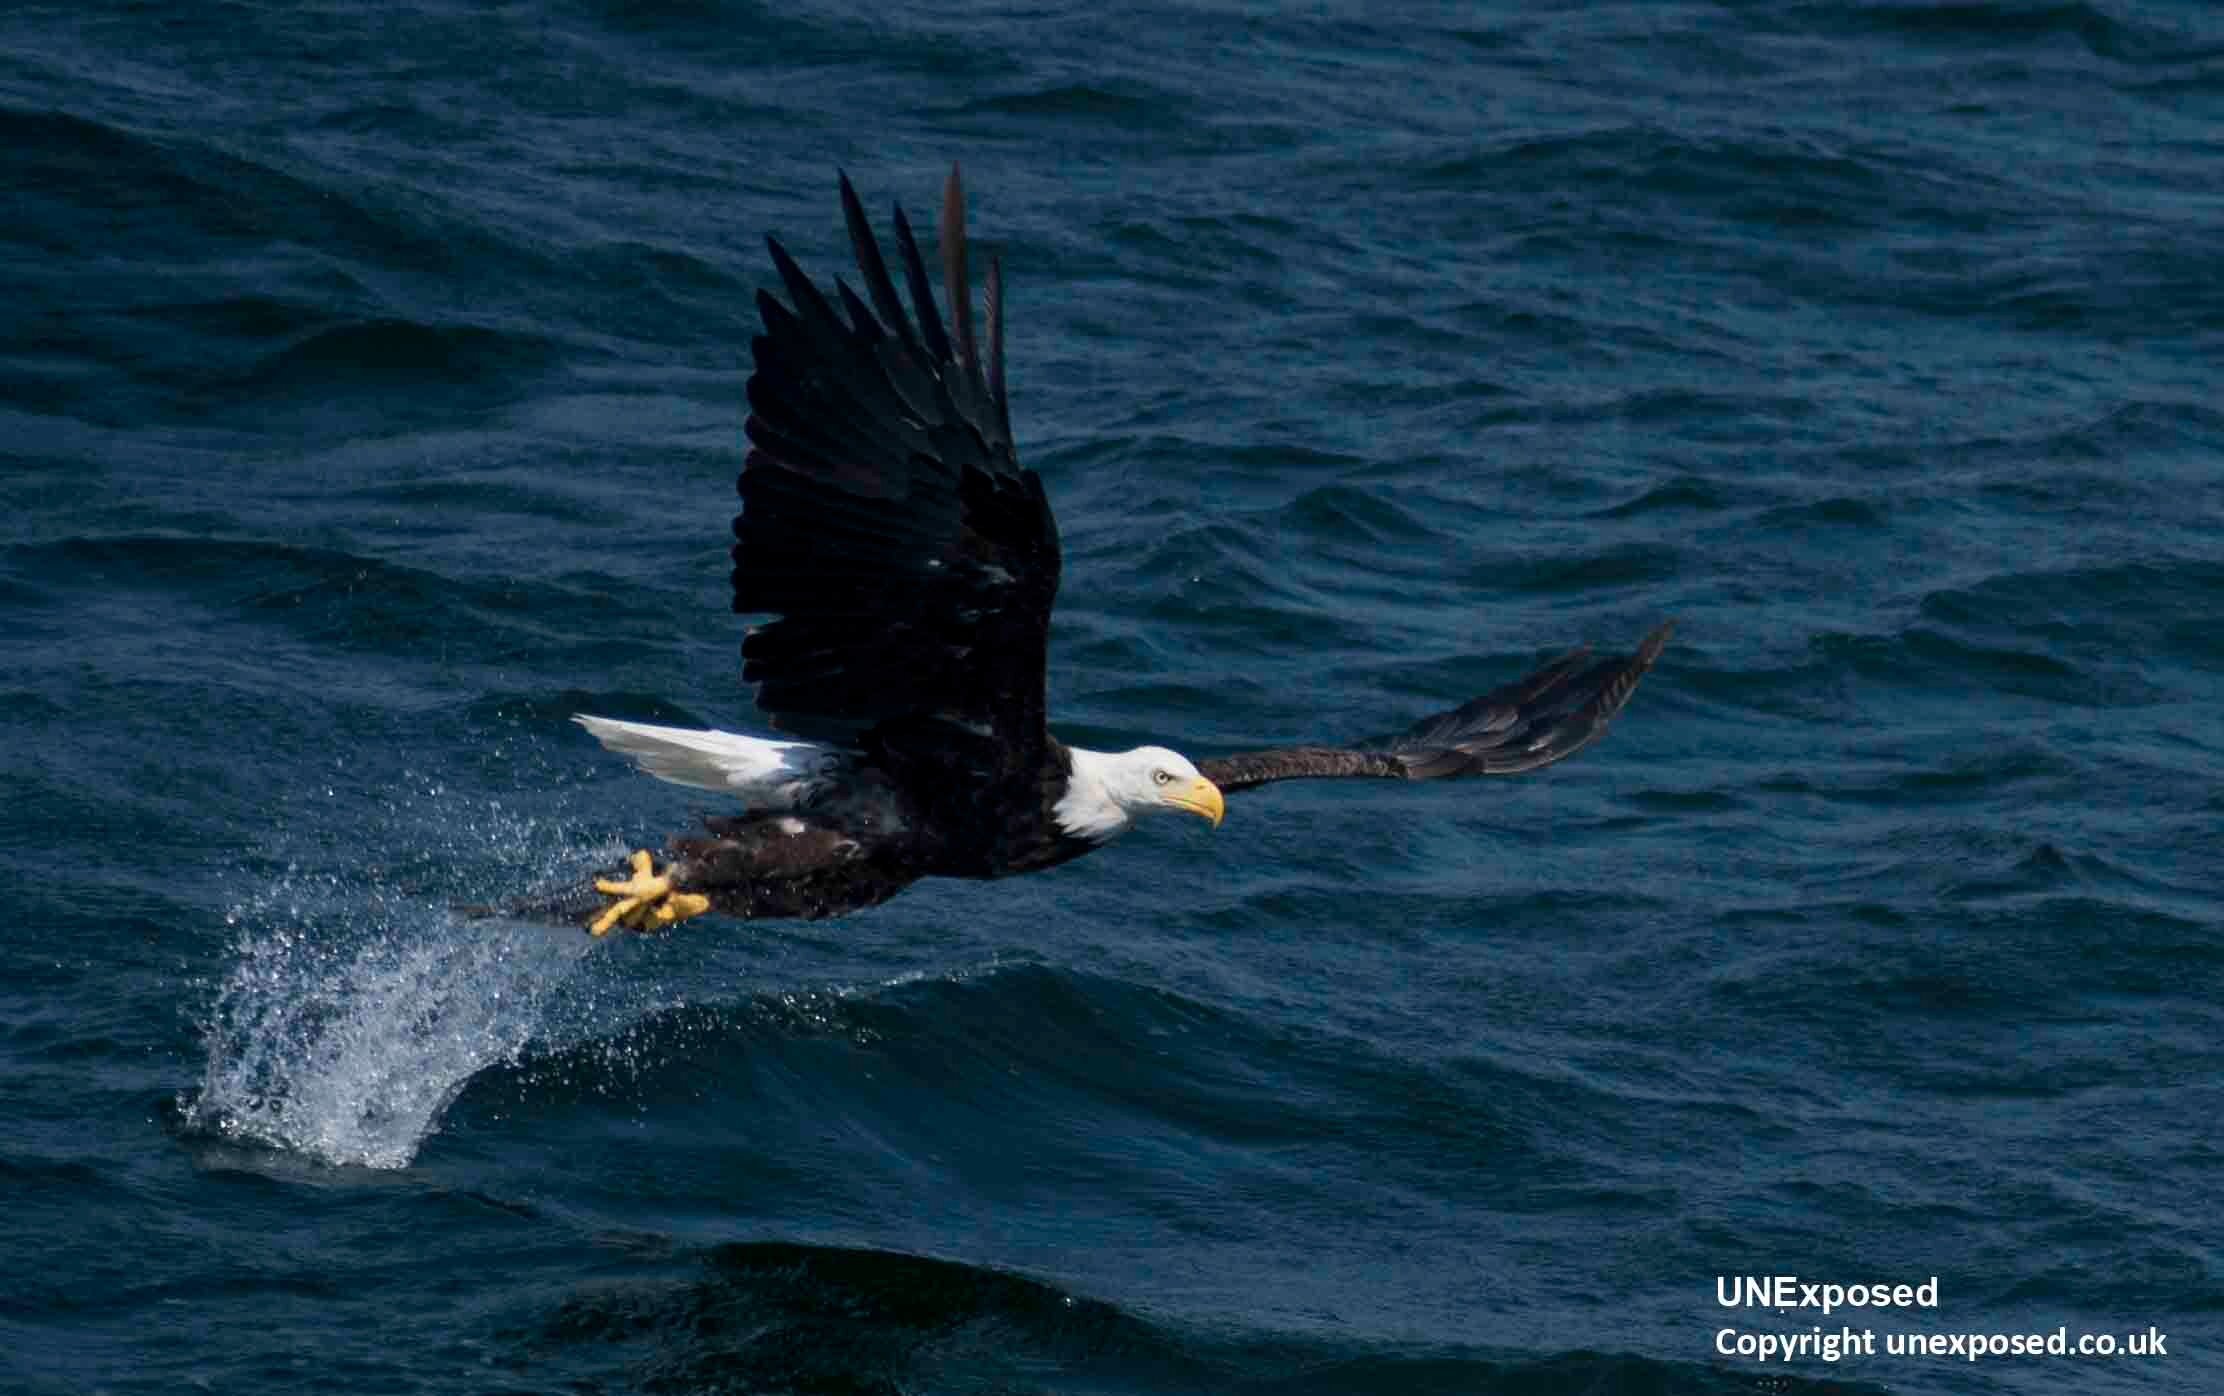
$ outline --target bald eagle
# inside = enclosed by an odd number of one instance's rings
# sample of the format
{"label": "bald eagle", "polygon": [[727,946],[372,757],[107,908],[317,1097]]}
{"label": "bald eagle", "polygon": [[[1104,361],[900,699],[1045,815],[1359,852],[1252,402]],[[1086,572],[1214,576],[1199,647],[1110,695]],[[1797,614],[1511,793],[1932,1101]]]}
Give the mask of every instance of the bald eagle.
{"label": "bald eagle", "polygon": [[1062,570],[1059,537],[1041,479],[1017,460],[1007,403],[1001,265],[992,258],[984,286],[985,339],[976,334],[958,170],[946,180],[939,237],[946,319],[901,207],[893,212],[897,263],[910,311],[846,175],[838,187],[865,297],[837,278],[830,298],[772,237],[766,241],[788,302],[762,290],[733,551],[732,610],[773,617],[745,632],[742,676],[780,740],[579,715],[578,723],[652,776],[728,796],[735,806],[668,844],[662,863],[645,849],[569,907],[598,936],[616,926],[650,930],[711,909],[735,917],[818,918],[876,905],[923,876],[994,878],[1051,867],[1104,846],[1143,815],[1172,810],[1221,823],[1225,795],[1296,777],[1420,779],[1526,772],[1569,756],[1602,734],[1668,639],[1662,624],[1630,654],[1591,659],[1581,650],[1375,745],[1279,747],[1195,762],[1161,745],[1106,753],[1061,743],[1047,725],[1045,682],[1049,621]]}

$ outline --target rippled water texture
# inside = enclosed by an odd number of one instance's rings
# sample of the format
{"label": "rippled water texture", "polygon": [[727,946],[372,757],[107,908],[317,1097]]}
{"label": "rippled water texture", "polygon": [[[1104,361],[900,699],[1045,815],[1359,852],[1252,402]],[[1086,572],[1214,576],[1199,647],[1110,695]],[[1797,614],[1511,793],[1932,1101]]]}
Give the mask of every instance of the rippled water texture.
{"label": "rippled water texture", "polygon": [[[0,26],[0,862],[18,909],[0,1004],[0,1388],[29,1392],[2101,1392],[2218,1390],[2224,711],[2223,20],[2197,3],[1198,7],[432,4],[15,6]],[[1021,454],[1045,474],[1066,542],[1050,696],[1070,740],[1215,751],[1390,731],[1580,641],[1617,649],[1672,615],[1678,636],[1605,742],[1540,775],[1427,789],[1282,787],[1237,799],[1222,829],[1145,827],[1100,857],[1004,885],[926,885],[846,922],[732,924],[607,943],[457,909],[559,884],[690,821],[697,796],[632,776],[566,720],[572,712],[746,726],[725,557],[766,231],[823,277],[845,260],[834,171],[927,224],[950,160],[965,162],[977,252],[1004,259]],[[1846,1317],[1721,1307],[1716,1277],[1940,1283],[1937,1309],[1851,1318],[1876,1332],[2169,1334],[2168,1357],[1755,1361],[1717,1351],[1718,1330],[1796,1335]]]}

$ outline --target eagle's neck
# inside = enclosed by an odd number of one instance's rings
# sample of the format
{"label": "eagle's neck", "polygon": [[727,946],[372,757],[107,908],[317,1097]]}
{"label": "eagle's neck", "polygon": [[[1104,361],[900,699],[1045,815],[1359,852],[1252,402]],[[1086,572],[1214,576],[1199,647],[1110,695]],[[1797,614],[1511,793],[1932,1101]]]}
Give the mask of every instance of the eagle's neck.
{"label": "eagle's neck", "polygon": [[1125,831],[1132,822],[1131,816],[1113,794],[1120,758],[1119,754],[1095,752],[1067,745],[1068,770],[1065,790],[1053,807],[1053,814],[1063,834],[1096,842],[1106,841]]}

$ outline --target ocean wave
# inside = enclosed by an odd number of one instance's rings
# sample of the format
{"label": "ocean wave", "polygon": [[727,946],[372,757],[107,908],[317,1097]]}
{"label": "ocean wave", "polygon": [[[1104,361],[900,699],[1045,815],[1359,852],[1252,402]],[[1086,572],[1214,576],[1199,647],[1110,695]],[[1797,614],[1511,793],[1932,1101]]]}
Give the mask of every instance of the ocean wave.
{"label": "ocean wave", "polygon": [[1745,492],[1731,490],[1725,483],[1690,475],[1682,475],[1666,482],[1648,487],[1635,498],[1595,511],[1596,517],[1616,519],[1638,518],[1649,514],[1690,512],[1705,514],[1719,512],[1745,501]]}
{"label": "ocean wave", "polygon": [[561,355],[545,336],[466,323],[438,324],[388,317],[325,326],[265,352],[235,382],[210,389],[212,397],[244,401],[270,397],[314,400],[321,412],[358,395],[375,398],[384,412],[397,391],[419,397],[427,393],[484,404],[498,402],[520,392],[522,383],[547,370]]}
{"label": "ocean wave", "polygon": [[994,113],[1007,115],[1078,118],[1086,122],[1139,130],[1162,131],[1185,125],[1183,97],[1142,83],[1125,87],[1088,83],[1070,83],[980,99],[958,109],[960,113]]}
{"label": "ocean wave", "polygon": [[[345,654],[375,653],[408,660],[494,665],[517,653],[554,654],[583,674],[684,641],[693,631],[682,623],[604,635],[565,622],[568,615],[646,612],[625,600],[638,584],[592,571],[541,579],[530,586],[472,575],[455,575],[377,555],[268,539],[129,534],[67,537],[5,551],[10,565],[78,596],[92,589],[107,597],[134,588],[194,607],[194,623],[283,633],[300,646],[300,663],[337,664]],[[194,659],[199,668],[231,658],[251,668],[254,654],[243,638],[231,648],[213,645]]]}
{"label": "ocean wave", "polygon": [[1175,1324],[1013,1270],[885,1249],[769,1239],[734,1242],[636,1264],[631,1276],[587,1283],[502,1335],[522,1349],[591,1358],[602,1380],[661,1389],[715,1392],[958,1389],[1110,1391],[1280,1391],[1321,1396],[1380,1391],[1556,1396],[1640,1390],[1666,1396],[1726,1396],[1763,1390],[1783,1396],[1882,1393],[1866,1383],[1743,1374],[1698,1364],[1586,1351],[1533,1355],[1438,1344],[1379,1344],[1324,1335],[1236,1334]]}
{"label": "ocean wave", "polygon": [[1868,0],[1857,4],[1806,3],[1774,8],[1757,18],[1764,27],[1785,31],[1846,36],[1879,35],[1904,39],[1929,48],[1989,55],[2020,49],[2044,54],[2060,39],[2074,43],[2093,56],[2131,65],[2170,63],[2217,52],[2217,46],[2190,43],[2183,32],[2169,25],[2078,0],[2061,3],[2019,3],[2015,0],[1973,0],[1946,4],[1910,3],[1906,0]]}

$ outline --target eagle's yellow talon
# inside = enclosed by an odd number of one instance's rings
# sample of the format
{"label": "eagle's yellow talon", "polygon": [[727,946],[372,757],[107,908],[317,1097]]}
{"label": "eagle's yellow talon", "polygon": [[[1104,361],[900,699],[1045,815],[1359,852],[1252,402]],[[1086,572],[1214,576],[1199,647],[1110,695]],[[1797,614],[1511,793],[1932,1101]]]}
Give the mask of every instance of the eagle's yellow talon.
{"label": "eagle's yellow talon", "polygon": [[709,910],[711,901],[704,894],[673,892],[670,874],[655,874],[652,854],[640,849],[629,857],[632,876],[626,879],[596,879],[595,890],[616,900],[587,927],[590,934],[600,937],[619,924],[638,931],[660,929]]}
{"label": "eagle's yellow talon", "polygon": [[595,886],[597,891],[608,895],[652,899],[665,895],[670,889],[669,877],[654,875],[652,856],[645,850],[639,850],[632,854],[629,861],[634,875],[626,880],[597,879]]}
{"label": "eagle's yellow talon", "polygon": [[604,935],[628,913],[639,905],[639,898],[625,898],[616,902],[588,926],[589,933],[598,937]]}
{"label": "eagle's yellow talon", "polygon": [[650,914],[654,926],[658,928],[669,926],[689,917],[703,913],[709,909],[710,903],[708,896],[692,893],[672,893],[663,901],[654,907]]}

